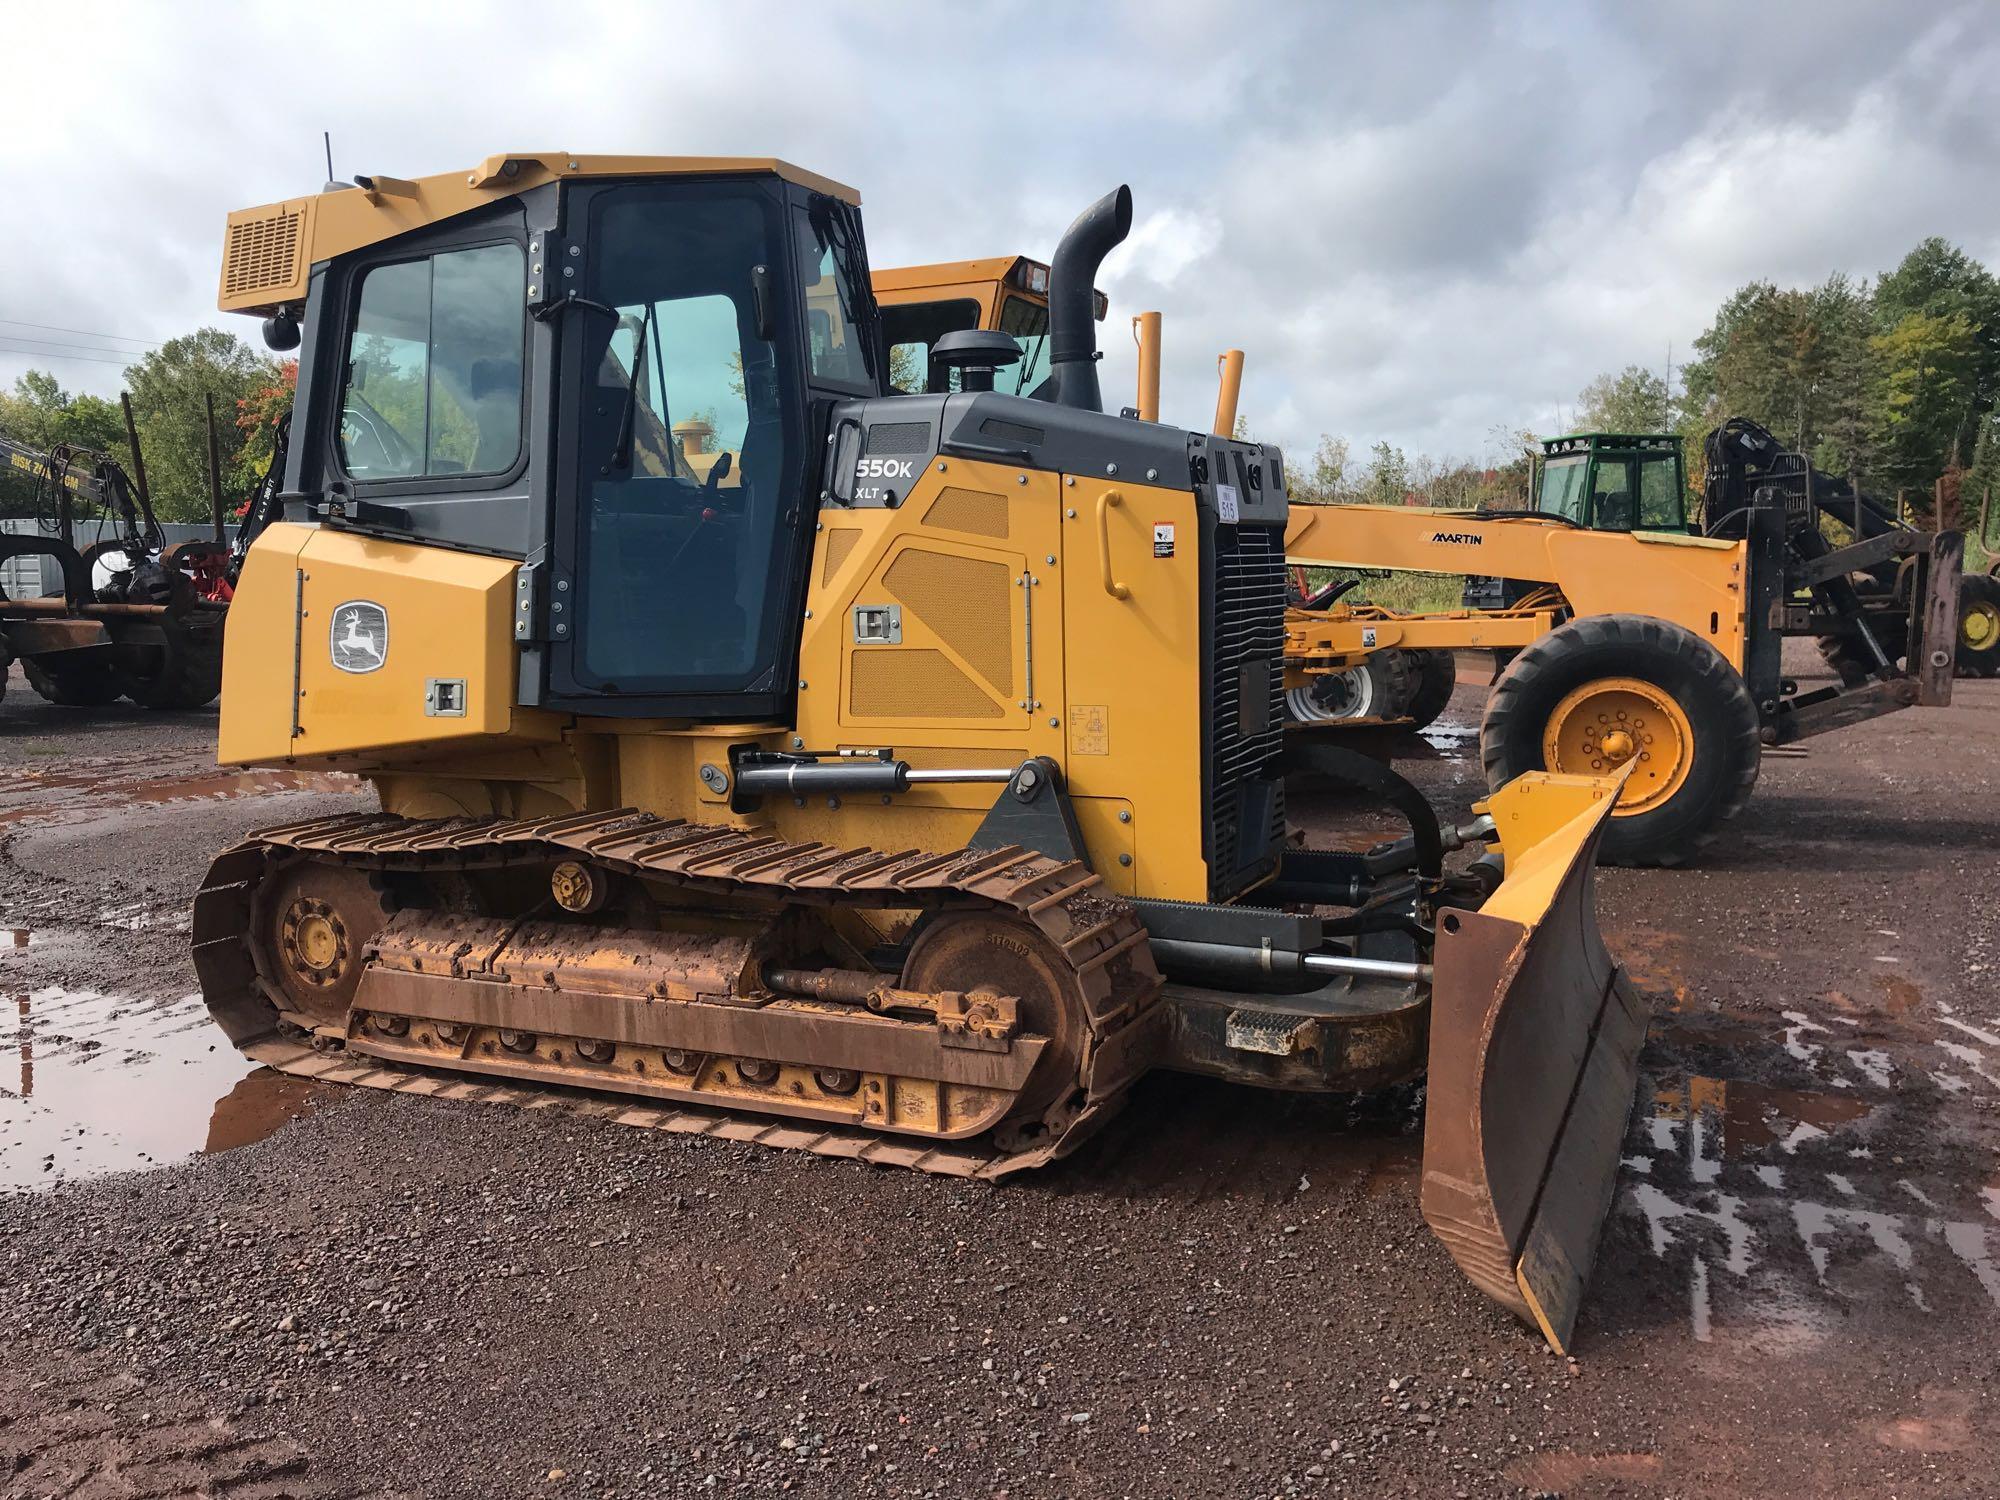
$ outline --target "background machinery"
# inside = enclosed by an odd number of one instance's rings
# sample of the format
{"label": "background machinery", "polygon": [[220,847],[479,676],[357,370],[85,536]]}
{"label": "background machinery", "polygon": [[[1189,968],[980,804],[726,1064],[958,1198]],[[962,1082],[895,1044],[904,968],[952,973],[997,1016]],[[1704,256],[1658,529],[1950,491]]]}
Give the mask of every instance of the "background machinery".
{"label": "background machinery", "polygon": [[[0,691],[4,691],[5,664],[18,659],[29,684],[45,699],[62,705],[101,706],[125,698],[151,708],[192,709],[213,701],[221,685],[223,621],[231,591],[229,561],[218,502],[215,539],[166,545],[147,496],[135,437],[133,448],[136,482],[107,454],[62,445],[43,452],[0,435],[0,462],[34,484],[36,531],[0,535],[0,559],[47,556],[60,567],[62,590],[41,597],[0,598]],[[78,503],[97,508],[99,537],[87,546],[77,545]]]}
{"label": "background machinery", "polygon": [[[996,1178],[1071,1152],[1151,1069],[1172,1067],[1282,1089],[1360,1089],[1429,1072],[1423,1212],[1474,1282],[1565,1343],[1612,1187],[1645,1017],[1595,931],[1589,873],[1616,781],[1536,774],[1498,791],[1474,825],[1446,830],[1407,782],[1334,746],[1283,746],[1285,471],[1276,449],[1104,414],[1097,387],[1090,279],[1132,212],[1123,188],[1078,218],[1052,260],[1043,400],[993,389],[1021,349],[997,330],[959,330],[930,351],[959,370],[958,393],[894,394],[853,191],[779,161],[514,154],[420,181],[383,178],[230,216],[220,301],[302,351],[280,505],[247,552],[229,638],[219,753],[226,763],[333,766],[371,779],[382,811],[267,830],[219,856],[193,908],[194,958],[212,1014],[245,1052],[283,1070],[416,1092],[565,1085],[625,1098],[632,1122]],[[1408,836],[1363,854],[1309,846],[1284,811],[1287,760],[1358,779],[1410,823]],[[699,474],[672,435],[699,416],[717,457]],[[1452,848],[1496,839],[1505,859],[1451,865]]]}
{"label": "background machinery", "polygon": [[[1482,763],[1494,787],[1531,768],[1595,773],[1630,767],[1603,849],[1614,862],[1671,865],[1687,861],[1750,796],[1764,745],[1781,745],[1907,706],[1949,702],[1961,596],[1976,599],[1990,581],[1962,575],[1962,536],[1913,530],[1781,450],[1755,425],[1734,420],[1711,436],[1704,533],[1688,525],[1679,441],[1674,435],[1581,434],[1545,442],[1537,510],[1464,512],[1420,507],[1293,507],[1286,546],[1294,563],[1468,574],[1467,610],[1419,615],[1312,601],[1289,616],[1288,681],[1294,702],[1322,677],[1352,676],[1383,651],[1491,648],[1507,663],[1489,698],[1480,729]],[[1841,683],[1807,687],[1786,674],[1783,641],[1813,636],[1844,670]]]}

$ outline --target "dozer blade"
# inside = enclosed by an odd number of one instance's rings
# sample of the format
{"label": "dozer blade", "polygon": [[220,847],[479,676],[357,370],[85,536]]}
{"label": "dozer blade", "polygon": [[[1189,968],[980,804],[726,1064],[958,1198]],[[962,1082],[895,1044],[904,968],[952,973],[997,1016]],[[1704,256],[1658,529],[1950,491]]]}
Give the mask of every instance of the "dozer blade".
{"label": "dozer blade", "polygon": [[1445,914],[1436,947],[1421,1200],[1424,1217],[1469,1278],[1490,1296],[1540,1328],[1553,1350],[1566,1352],[1614,1186],[1647,1021],[1646,1008],[1606,949],[1596,923],[1591,879],[1596,849],[1621,784],[1613,779],[1530,773],[1508,784],[1488,799],[1506,858],[1507,879],[1479,911]]}

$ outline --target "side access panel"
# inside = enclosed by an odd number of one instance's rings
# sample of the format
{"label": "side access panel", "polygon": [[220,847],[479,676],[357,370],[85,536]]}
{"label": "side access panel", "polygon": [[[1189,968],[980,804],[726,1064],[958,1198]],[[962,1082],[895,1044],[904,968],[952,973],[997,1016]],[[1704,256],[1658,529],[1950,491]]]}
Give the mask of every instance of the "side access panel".
{"label": "side access panel", "polygon": [[253,546],[227,620],[219,759],[225,763],[290,761],[496,740],[515,731],[512,561],[282,522],[268,528]]}
{"label": "side access panel", "polygon": [[1480,912],[1449,912],[1441,920],[1436,952],[1421,1201],[1425,1219],[1475,1286],[1541,1330],[1556,1352],[1566,1352],[1613,1191],[1647,1023],[1646,1008],[1605,947],[1595,919],[1591,867],[1617,791],[1610,780],[1529,773],[1488,799],[1507,856],[1508,878]]}

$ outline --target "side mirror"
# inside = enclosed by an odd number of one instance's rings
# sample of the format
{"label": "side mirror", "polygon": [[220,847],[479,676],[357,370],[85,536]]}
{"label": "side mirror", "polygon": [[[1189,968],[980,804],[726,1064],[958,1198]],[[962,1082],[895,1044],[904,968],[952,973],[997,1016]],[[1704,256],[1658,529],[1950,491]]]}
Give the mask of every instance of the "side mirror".
{"label": "side mirror", "polygon": [[262,331],[267,347],[276,352],[287,352],[297,349],[301,342],[301,330],[296,314],[288,308],[263,321]]}

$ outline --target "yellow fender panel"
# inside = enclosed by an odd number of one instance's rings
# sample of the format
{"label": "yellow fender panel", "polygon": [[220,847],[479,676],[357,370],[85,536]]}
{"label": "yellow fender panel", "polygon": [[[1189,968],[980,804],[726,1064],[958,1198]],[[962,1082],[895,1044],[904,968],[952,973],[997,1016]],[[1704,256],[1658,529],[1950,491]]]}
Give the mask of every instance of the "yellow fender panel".
{"label": "yellow fender panel", "polygon": [[284,522],[269,527],[250,549],[226,625],[219,759],[226,764],[316,761],[335,756],[411,750],[507,736],[516,720],[512,619],[515,564],[511,561]]}

